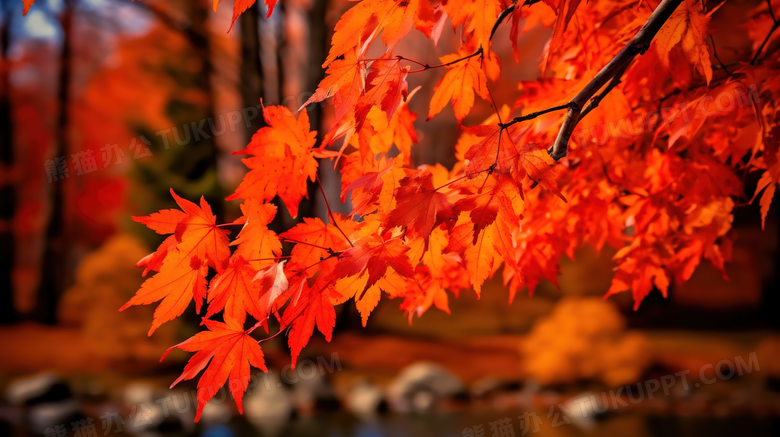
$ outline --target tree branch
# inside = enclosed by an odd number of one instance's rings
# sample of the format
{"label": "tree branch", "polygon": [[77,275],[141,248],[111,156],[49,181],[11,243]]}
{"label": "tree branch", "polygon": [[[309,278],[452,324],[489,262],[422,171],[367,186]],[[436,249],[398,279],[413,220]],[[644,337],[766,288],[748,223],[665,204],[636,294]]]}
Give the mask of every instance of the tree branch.
{"label": "tree branch", "polygon": [[[567,105],[568,111],[554,144],[548,151],[551,157],[557,161],[566,156],[568,142],[578,122],[586,115],[620,82],[620,78],[632,60],[638,55],[644,54],[648,49],[652,40],[682,1],[683,0],[663,0],[651,15],[643,26],[632,39]],[[605,84],[606,87],[602,93],[586,107],[589,101]]]}
{"label": "tree branch", "polygon": [[516,117],[512,120],[505,124],[499,122],[499,127],[505,129],[509,127],[514,124],[533,119],[545,114],[555,111],[570,108],[570,103],[566,104],[549,108],[522,116]]}
{"label": "tree branch", "polygon": [[[493,37],[495,34],[498,28],[506,18],[510,14],[518,7],[517,5],[520,0],[514,0],[510,6],[509,6],[499,14],[491,30],[489,41],[492,41]],[[537,3],[542,0],[527,0],[519,7],[526,6],[531,6]]]}
{"label": "tree branch", "polygon": [[627,68],[630,62],[624,65],[612,78],[603,90],[599,94],[592,98],[585,108],[584,107],[580,115],[580,119],[581,119],[588,115],[591,111],[597,107],[606,95],[610,92],[618,85],[622,82],[621,79],[623,74]]}
{"label": "tree branch", "polygon": [[763,50],[769,41],[772,35],[780,26],[780,21],[776,18],[772,9],[771,1],[767,0],[767,4],[769,12],[774,24],[751,60],[749,64],[751,65],[755,65]]}
{"label": "tree branch", "polygon": [[141,7],[143,7],[153,14],[159,22],[172,31],[180,33],[195,47],[202,47],[207,41],[206,37],[195,31],[192,27],[190,22],[186,20],[182,20],[170,14],[165,10],[161,8],[155,3],[145,1],[136,3]]}
{"label": "tree branch", "polygon": [[500,13],[495,21],[490,34],[489,41],[492,41],[493,37],[495,34],[498,28],[505,18],[515,10],[517,2],[516,0],[511,5]]}

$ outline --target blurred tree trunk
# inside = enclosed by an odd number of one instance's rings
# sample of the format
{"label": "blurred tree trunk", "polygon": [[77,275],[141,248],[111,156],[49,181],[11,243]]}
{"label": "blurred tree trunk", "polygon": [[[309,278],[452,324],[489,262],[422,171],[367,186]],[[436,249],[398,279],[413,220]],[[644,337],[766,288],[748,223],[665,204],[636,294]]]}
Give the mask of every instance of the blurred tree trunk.
{"label": "blurred tree trunk", "polygon": [[[310,92],[314,92],[325,75],[325,70],[321,66],[326,59],[330,43],[329,36],[329,31],[333,26],[325,20],[330,4],[330,0],[315,0],[309,14],[310,32],[310,46],[308,88]],[[318,173],[324,191],[330,201],[333,212],[348,214],[351,210],[348,198],[345,204],[330,199],[338,200],[341,192],[341,175],[333,166],[330,161],[322,161]],[[317,141],[321,142],[325,133],[322,123],[324,102],[313,103],[308,110],[313,129],[317,129],[318,133]],[[317,200],[314,210],[318,216],[326,218],[327,210],[325,202],[320,198],[321,194],[317,192],[315,196]]]}
{"label": "blurred tree trunk", "polygon": [[[210,205],[219,222],[223,220],[225,208],[224,199],[225,195],[217,175],[220,153],[214,131],[209,129],[209,125],[220,126],[220,120],[217,116],[215,90],[212,82],[215,70],[212,49],[213,44],[209,21],[212,5],[209,0],[151,0],[132,3],[150,12],[163,27],[185,39],[189,47],[182,55],[190,62],[197,62],[195,69],[174,63],[170,65],[170,73],[181,86],[204,96],[200,100],[187,99],[179,100],[174,96],[168,103],[171,109],[169,114],[174,128],[180,128],[184,134],[186,147],[172,148],[166,152],[169,157],[164,160],[172,164],[162,171],[142,169],[139,175],[142,184],[147,184],[167,206],[173,206],[168,190],[172,188],[181,196],[195,198],[203,195]],[[160,208],[151,207],[144,214]],[[196,129],[203,133],[196,133]]]}
{"label": "blurred tree trunk", "polygon": [[[195,0],[192,4],[189,14],[191,21],[191,34],[196,35],[196,38],[189,38],[202,63],[199,85],[206,97],[204,108],[206,118],[212,117],[216,120],[216,110],[215,93],[212,81],[214,70],[212,61],[211,32],[209,26],[209,15],[212,9],[212,0]],[[214,178],[216,185],[212,191],[204,196],[211,206],[219,224],[223,219],[224,213],[224,199],[226,195],[219,185],[218,178]],[[219,149],[214,136],[199,147],[209,147],[206,157],[208,170],[217,173],[218,169]]]}
{"label": "blurred tree trunk", "polygon": [[[60,181],[52,185],[52,197],[49,220],[46,236],[46,245],[41,273],[42,277],[36,305],[37,318],[43,323],[52,324],[56,323],[56,309],[59,296],[67,285],[68,263],[66,223],[64,203],[65,181]],[[63,0],[63,5],[61,13],[62,46],[59,64],[58,83],[58,94],[57,98],[59,111],[55,136],[55,157],[64,157],[68,161],[69,141],[69,113],[71,97],[72,51],[72,18],[73,0]]]}
{"label": "blurred tree trunk", "polygon": [[0,26],[0,65],[5,66],[0,69],[0,324],[14,323],[16,316],[13,298],[13,280],[12,276],[14,267],[15,241],[13,230],[13,221],[16,211],[16,192],[12,168],[14,164],[14,144],[13,125],[8,62],[10,27],[15,7],[11,0],[2,0],[3,21]]}
{"label": "blurred tree trunk", "polygon": [[[309,31],[310,47],[307,91],[311,93],[315,91],[325,75],[325,70],[321,67],[327,56],[329,45],[328,33],[329,27],[325,19],[329,6],[329,0],[314,0],[312,8],[309,12]],[[320,123],[322,116],[323,103],[317,103],[312,105],[309,114],[312,129],[318,130],[318,141],[320,141],[324,135]]]}
{"label": "blurred tree trunk", "polygon": [[[241,45],[241,68],[240,72],[241,84],[241,91],[244,108],[256,108],[263,96],[263,76],[261,58],[262,47],[260,33],[260,16],[259,5],[256,1],[252,6],[247,9],[240,17]],[[246,143],[262,124],[263,116],[259,115],[252,120],[248,128],[245,123],[240,125],[246,129]],[[246,112],[245,117],[250,116]]]}

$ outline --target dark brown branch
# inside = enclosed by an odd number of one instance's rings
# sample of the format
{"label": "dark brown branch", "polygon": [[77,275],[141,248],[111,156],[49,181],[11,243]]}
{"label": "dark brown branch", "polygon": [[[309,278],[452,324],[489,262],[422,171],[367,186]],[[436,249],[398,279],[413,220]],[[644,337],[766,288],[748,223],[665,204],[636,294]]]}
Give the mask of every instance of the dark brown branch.
{"label": "dark brown branch", "polygon": [[663,0],[651,15],[643,26],[632,39],[569,103],[568,112],[564,120],[563,124],[553,145],[548,152],[553,159],[558,160],[566,156],[569,139],[582,116],[582,110],[591,98],[603,87],[608,84],[617,76],[622,75],[628,65],[637,55],[644,54],[648,49],[652,40],[682,1],[683,0]]}
{"label": "dark brown branch", "polygon": [[500,13],[497,18],[493,26],[490,34],[489,41],[492,41],[493,37],[501,23],[505,20],[505,18],[515,10],[516,6],[517,0],[511,4],[511,5]]}
{"label": "dark brown branch", "polygon": [[[510,14],[517,8],[517,4],[519,0],[515,0],[512,4],[500,13],[495,22],[491,30],[489,41],[492,41],[493,37],[495,34],[498,28],[506,18]],[[531,6],[541,1],[542,0],[527,0],[520,6]]]}
{"label": "dark brown branch", "polygon": [[769,13],[774,23],[777,23],[778,21],[778,20],[774,14],[772,7],[771,0],[766,0],[767,5]]}
{"label": "dark brown branch", "polygon": [[727,69],[728,65],[724,63],[723,62],[718,55],[716,46],[713,35],[710,35],[710,40],[712,45],[714,57],[716,58],[719,63],[720,64],[712,67],[714,69],[719,69],[715,67],[719,67],[722,69],[729,75],[731,75],[730,71]]}
{"label": "dark brown branch", "polygon": [[737,61],[733,61],[726,63],[717,65],[713,65],[711,69],[716,70],[722,69],[726,71],[728,76],[731,76],[732,73],[727,70],[727,67],[735,66],[739,64],[739,62]]}
{"label": "dark brown branch", "polygon": [[767,0],[767,4],[769,12],[774,24],[760,46],[756,52],[754,56],[750,62],[750,65],[755,65],[763,50],[768,43],[772,35],[780,26],[780,21],[776,18],[772,9],[771,1]]}
{"label": "dark brown branch", "polygon": [[599,94],[592,98],[585,108],[584,107],[580,115],[580,120],[586,116],[594,109],[598,106],[605,96],[610,92],[618,85],[622,82],[621,79],[623,74],[630,63],[626,63],[615,75],[610,81],[607,85]]}
{"label": "dark brown branch", "polygon": [[153,3],[145,2],[137,2],[140,6],[145,8],[154,15],[158,21],[170,30],[182,34],[190,43],[194,47],[200,47],[206,44],[207,42],[206,38],[198,32],[193,29],[192,25],[189,21],[176,18],[160,7]]}

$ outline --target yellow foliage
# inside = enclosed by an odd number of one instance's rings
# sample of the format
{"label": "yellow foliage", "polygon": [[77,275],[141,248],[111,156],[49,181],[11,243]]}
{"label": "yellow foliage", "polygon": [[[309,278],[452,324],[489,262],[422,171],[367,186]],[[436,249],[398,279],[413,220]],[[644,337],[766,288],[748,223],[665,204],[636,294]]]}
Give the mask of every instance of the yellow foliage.
{"label": "yellow foliage", "polygon": [[112,359],[157,360],[169,345],[175,343],[174,335],[177,323],[159,329],[153,337],[147,337],[148,321],[154,309],[145,307],[122,312],[117,311],[135,292],[143,281],[138,268],[133,265],[149,252],[136,236],[125,234],[112,237],[100,248],[85,256],[77,268],[75,284],[66,290],[59,306],[58,318],[62,324],[81,327],[82,333],[86,342],[95,354]]}
{"label": "yellow foliage", "polygon": [[632,382],[639,378],[651,360],[647,341],[641,333],[625,332],[625,320],[613,305],[599,298],[566,297],[561,299],[551,315],[537,322],[522,347],[527,373],[541,384],[567,383],[583,380],[599,380],[611,386],[618,386]]}

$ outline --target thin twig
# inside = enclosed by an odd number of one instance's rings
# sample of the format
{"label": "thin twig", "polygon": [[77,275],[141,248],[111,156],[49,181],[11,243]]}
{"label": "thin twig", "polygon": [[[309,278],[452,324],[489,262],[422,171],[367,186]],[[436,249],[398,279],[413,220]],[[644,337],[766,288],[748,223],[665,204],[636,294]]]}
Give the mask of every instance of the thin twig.
{"label": "thin twig", "polygon": [[755,65],[761,53],[767,44],[770,39],[772,35],[780,26],[780,21],[775,21],[772,27],[764,40],[758,49],[756,53],[750,62],[750,65]]}
{"label": "thin twig", "polygon": [[246,261],[275,261],[281,259],[288,259],[292,257],[292,256],[287,255],[289,256],[280,256],[272,258],[261,258],[249,259]]}
{"label": "thin twig", "polygon": [[739,62],[737,61],[733,61],[723,64],[713,65],[711,69],[716,70],[723,69],[727,71],[727,75],[731,76],[732,72],[731,74],[727,69],[727,67],[735,66],[739,64]]}
{"label": "thin twig", "polygon": [[720,65],[718,66],[714,66],[711,68],[716,69],[716,67],[718,67],[722,68],[728,75],[731,75],[730,71],[727,69],[727,65],[720,59],[718,54],[717,51],[716,46],[713,35],[711,33],[710,38],[710,40],[712,44],[714,57],[717,59]]}
{"label": "thin twig", "polygon": [[538,111],[522,116],[516,117],[512,120],[505,124],[499,123],[499,127],[501,127],[505,129],[509,127],[514,124],[533,119],[545,114],[559,110],[566,109],[570,108],[570,103],[565,104],[549,108],[544,110]]}
{"label": "thin twig", "polygon": [[431,65],[414,61],[410,59],[399,56],[397,57],[398,59],[410,61],[422,66],[422,68],[416,70],[412,70],[408,72],[409,74],[421,72],[426,71],[432,69],[446,67],[469,59],[476,56],[481,56],[483,53],[483,48],[480,46],[476,51],[468,55],[458,59],[445,63],[435,65]]}
{"label": "thin twig", "polygon": [[[493,164],[488,167],[488,175],[480,188],[479,192],[481,193],[488,180],[489,176],[494,172],[497,167],[501,149],[501,137],[506,128],[502,118],[495,99],[493,95],[491,90],[490,83],[487,81],[486,86],[492,105],[499,121],[499,126],[500,126],[498,134],[497,147],[495,159]],[[484,70],[484,65],[482,65],[482,69]]]}
{"label": "thin twig", "polygon": [[337,257],[343,252],[332,252],[326,257],[321,257],[319,261],[312,264],[302,269],[294,270],[292,271],[297,275],[304,273],[309,269],[335,257]]}
{"label": "thin twig", "polygon": [[289,329],[290,325],[287,326],[281,329],[278,332],[271,336],[257,341],[258,344],[261,343],[269,341],[275,338],[284,332],[288,329]]}
{"label": "thin twig", "polygon": [[399,55],[397,55],[396,58],[400,60],[405,60],[416,64],[422,67],[425,67],[427,64]]}
{"label": "thin twig", "polygon": [[330,253],[334,253],[334,249],[330,248],[307,242],[289,238],[285,237],[280,237],[281,242],[289,242],[297,244],[301,244],[324,250]]}
{"label": "thin twig", "polygon": [[397,55],[392,58],[382,58],[362,59],[357,62],[391,61],[407,61],[418,65],[422,68],[409,71],[409,73],[415,73],[425,71],[432,69],[446,67],[469,59],[483,53],[482,47],[479,47],[475,52],[450,62],[432,65],[415,60],[401,55]]}
{"label": "thin twig", "polygon": [[244,223],[236,223],[233,222],[229,223],[225,223],[214,225],[218,228],[219,228],[230,226],[243,226],[246,224]]}
{"label": "thin twig", "polygon": [[325,194],[324,190],[318,176],[317,177],[317,182],[321,193],[326,204],[326,206],[329,216],[331,222],[339,231],[344,237],[351,247],[355,247],[354,246],[350,239],[338,225],[334,217],[327,198]]}

